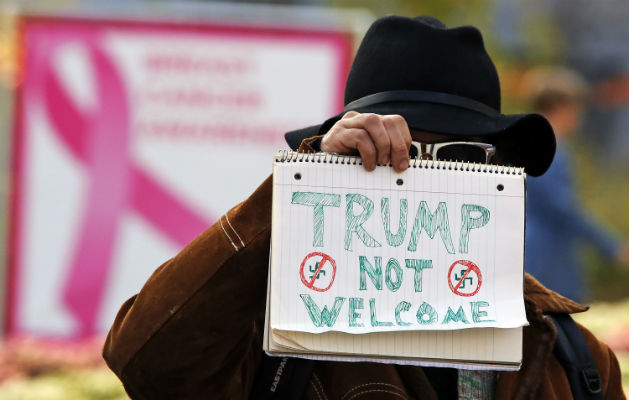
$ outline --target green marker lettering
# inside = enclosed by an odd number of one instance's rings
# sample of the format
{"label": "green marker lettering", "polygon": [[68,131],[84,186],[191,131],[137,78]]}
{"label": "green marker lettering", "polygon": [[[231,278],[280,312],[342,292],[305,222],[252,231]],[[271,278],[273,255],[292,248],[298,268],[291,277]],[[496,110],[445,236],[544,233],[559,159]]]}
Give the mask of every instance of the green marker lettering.
{"label": "green marker lettering", "polygon": [[429,325],[433,324],[437,321],[438,317],[437,313],[431,305],[425,302],[423,302],[419,307],[416,314],[417,320],[420,324],[425,325]]}
{"label": "green marker lettering", "polygon": [[[397,291],[400,287],[402,283],[403,276],[403,272],[398,261],[394,258],[390,258],[387,264],[385,274],[385,281],[387,286],[389,290],[393,292]],[[394,271],[396,276],[395,280],[392,279],[391,274],[392,271]]]}
{"label": "green marker lettering", "polygon": [[375,267],[371,264],[365,256],[359,256],[360,272],[360,285],[359,290],[367,290],[366,279],[366,273],[369,277],[377,290],[382,290],[382,258],[379,256],[375,256]]}
{"label": "green marker lettering", "polygon": [[[381,244],[374,239],[362,226],[368,219],[372,213],[374,206],[373,202],[367,197],[360,194],[346,194],[346,220],[345,245],[345,250],[351,251],[352,234],[355,233],[364,244],[369,247],[381,247]],[[364,210],[358,215],[354,215],[353,209],[355,204],[360,205]]]}
{"label": "green marker lettering", "polygon": [[326,305],[321,311],[319,308],[308,294],[299,294],[306,307],[313,324],[317,327],[321,327],[325,325],[329,327],[333,326],[338,316],[345,299],[344,297],[336,297],[331,311],[328,310]]}
{"label": "green marker lettering", "polygon": [[362,316],[356,311],[363,308],[363,298],[358,298],[351,297],[349,300],[349,327],[364,327],[363,323],[357,322],[357,319]]}
{"label": "green marker lettering", "polygon": [[408,208],[406,199],[400,199],[400,214],[397,234],[392,234],[391,229],[390,220],[391,216],[390,213],[389,198],[383,198],[381,201],[381,217],[385,232],[387,242],[390,246],[397,247],[402,244],[406,234],[407,224],[407,214]]}
{"label": "green marker lettering", "polygon": [[480,310],[481,307],[488,307],[489,303],[485,301],[478,301],[474,302],[470,302],[472,316],[473,322],[477,323],[482,322],[491,322],[495,320],[483,320],[480,318],[487,316],[487,312],[485,311]]}
{"label": "green marker lettering", "polygon": [[442,324],[446,324],[452,321],[455,322],[462,322],[466,324],[468,324],[469,323],[466,317],[463,309],[461,305],[456,313],[454,313],[450,307],[449,305],[447,312],[447,313],[442,323]]}
{"label": "green marker lettering", "polygon": [[377,320],[375,306],[375,298],[370,298],[369,303],[370,301],[370,306],[371,324],[373,327],[376,326],[393,326],[393,322],[381,322]]}
{"label": "green marker lettering", "polygon": [[396,323],[400,326],[407,326],[411,325],[411,323],[403,321],[400,315],[401,312],[410,310],[411,304],[411,303],[404,301],[402,301],[396,306],[395,311],[395,317]]}
{"label": "green marker lettering", "polygon": [[432,264],[432,260],[414,259],[406,259],[405,264],[406,268],[415,269],[414,278],[414,286],[415,292],[422,292],[422,269],[431,269],[433,268]]}
{"label": "green marker lettering", "polygon": [[[463,204],[461,209],[462,223],[460,234],[459,249],[460,253],[467,253],[468,251],[469,234],[472,229],[480,228],[487,224],[490,218],[490,213],[488,209],[479,205],[469,204]],[[471,216],[474,213],[479,213],[476,217]]]}
{"label": "green marker lettering", "polygon": [[430,213],[428,206],[426,201],[421,201],[417,211],[412,230],[408,247],[408,251],[416,251],[419,238],[422,230],[426,232],[430,239],[433,239],[437,230],[439,230],[442,241],[448,253],[454,254],[455,250],[452,241],[446,203],[441,201],[434,213]]}
{"label": "green marker lettering", "polygon": [[341,196],[337,194],[330,194],[314,192],[293,192],[291,204],[297,204],[311,206],[313,207],[313,247],[323,247],[324,220],[324,207],[327,206],[340,207],[341,200]]}

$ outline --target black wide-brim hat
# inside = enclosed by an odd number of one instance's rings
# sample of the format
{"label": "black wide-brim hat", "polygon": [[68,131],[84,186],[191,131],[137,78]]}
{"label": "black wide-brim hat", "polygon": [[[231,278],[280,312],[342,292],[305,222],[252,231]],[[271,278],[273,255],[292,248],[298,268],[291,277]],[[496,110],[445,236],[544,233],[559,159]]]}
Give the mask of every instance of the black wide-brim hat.
{"label": "black wide-brim hat", "polygon": [[542,115],[532,113],[506,115],[501,113],[499,80],[494,64],[486,52],[481,34],[474,26],[447,28],[437,19],[430,17],[410,18],[391,16],[376,20],[366,34],[358,50],[347,79],[344,100],[344,111],[321,124],[289,132],[284,136],[291,148],[297,149],[303,139],[325,133],[348,111],[382,114],[397,114],[404,117],[410,128],[457,137],[475,138],[495,144],[498,153],[506,155],[502,163],[524,167],[528,175],[539,176],[545,172],[553,160],[556,144],[552,127]]}

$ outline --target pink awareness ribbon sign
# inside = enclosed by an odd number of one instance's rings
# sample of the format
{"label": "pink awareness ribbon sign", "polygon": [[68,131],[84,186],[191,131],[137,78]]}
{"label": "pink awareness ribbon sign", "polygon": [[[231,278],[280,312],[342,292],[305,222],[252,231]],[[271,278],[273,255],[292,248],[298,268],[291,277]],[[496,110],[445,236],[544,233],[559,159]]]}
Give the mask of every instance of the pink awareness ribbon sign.
{"label": "pink awareness ribbon sign", "polygon": [[183,247],[216,219],[202,216],[166,188],[159,184],[142,166],[135,163],[131,156],[130,105],[123,81],[113,62],[103,50],[98,36],[92,35],[88,37],[81,35],[78,44],[85,49],[94,72],[97,106],[90,110],[83,110],[76,105],[62,84],[58,74],[53,67],[53,57],[63,41],[57,40],[40,49],[42,56],[28,62],[33,68],[32,72],[39,75],[45,110],[57,136],[70,153],[84,168],[89,179],[88,188],[82,202],[83,206],[78,238],[63,288],[63,301],[76,320],[78,327],[76,334],[78,338],[100,333],[96,325],[104,294],[109,270],[112,262],[115,242],[120,229],[121,217],[130,209],[137,213],[178,246]]}

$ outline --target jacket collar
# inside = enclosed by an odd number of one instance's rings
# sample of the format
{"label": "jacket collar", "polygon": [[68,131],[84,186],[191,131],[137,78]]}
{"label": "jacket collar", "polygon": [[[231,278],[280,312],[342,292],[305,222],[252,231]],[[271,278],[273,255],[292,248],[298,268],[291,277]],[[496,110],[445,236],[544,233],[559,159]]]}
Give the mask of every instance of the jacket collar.
{"label": "jacket collar", "polygon": [[587,311],[589,307],[579,304],[548,289],[541,284],[529,274],[526,273],[524,281],[524,295],[526,302],[531,304],[538,309],[544,314],[553,313],[575,313]]}

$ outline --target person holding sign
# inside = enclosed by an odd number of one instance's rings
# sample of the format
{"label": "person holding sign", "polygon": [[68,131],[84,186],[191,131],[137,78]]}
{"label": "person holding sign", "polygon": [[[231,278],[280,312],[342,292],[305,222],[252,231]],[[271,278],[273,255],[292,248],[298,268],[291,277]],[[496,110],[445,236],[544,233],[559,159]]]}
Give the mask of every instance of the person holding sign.
{"label": "person holding sign", "polygon": [[[156,271],[138,294],[124,303],[107,337],[103,354],[109,366],[119,376],[131,398],[193,398],[411,399],[465,398],[486,399],[521,398],[570,399],[573,387],[553,351],[557,331],[547,314],[570,314],[587,308],[547,290],[530,276],[525,276],[525,307],[529,326],[523,328],[523,357],[520,371],[476,371],[364,362],[297,362],[293,359],[265,357],[262,350],[271,224],[271,179],[267,179],[251,197],[221,217],[219,221]],[[410,164],[409,153],[413,140],[420,157],[520,166],[533,177],[543,174],[553,159],[556,139],[548,122],[538,114],[506,115],[500,113],[500,89],[496,70],[483,45],[481,34],[475,27],[466,26],[449,29],[433,17],[408,18],[393,16],[376,20],[364,37],[346,82],[345,111],[319,125],[287,133],[288,145],[302,150],[360,154],[366,170],[374,170],[377,164],[391,163],[394,171],[404,171]],[[609,348],[582,327],[583,334],[599,372],[589,369],[588,389],[608,399],[624,398],[618,362]],[[302,284],[324,290],[331,282],[314,282],[327,261],[320,257],[319,264],[305,266]],[[329,280],[334,269],[331,262],[326,276]]]}

